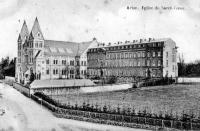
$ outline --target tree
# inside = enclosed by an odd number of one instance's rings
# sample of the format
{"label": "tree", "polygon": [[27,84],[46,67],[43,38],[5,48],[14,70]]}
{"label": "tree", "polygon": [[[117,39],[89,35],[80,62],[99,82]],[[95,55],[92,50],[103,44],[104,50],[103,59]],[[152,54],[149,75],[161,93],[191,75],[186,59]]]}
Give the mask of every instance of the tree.
{"label": "tree", "polygon": [[32,72],[30,76],[30,80],[29,78],[30,82],[31,83],[35,80],[35,76],[33,72]]}
{"label": "tree", "polygon": [[179,57],[178,70],[178,75],[181,76],[185,76],[186,74],[185,64],[185,60],[183,54],[181,56],[179,53]]}
{"label": "tree", "polygon": [[10,76],[14,77],[15,75],[15,62],[16,60],[15,59],[11,59],[11,62],[10,59],[8,56],[6,58],[2,58],[2,59],[0,63],[0,78],[4,78],[4,76]]}

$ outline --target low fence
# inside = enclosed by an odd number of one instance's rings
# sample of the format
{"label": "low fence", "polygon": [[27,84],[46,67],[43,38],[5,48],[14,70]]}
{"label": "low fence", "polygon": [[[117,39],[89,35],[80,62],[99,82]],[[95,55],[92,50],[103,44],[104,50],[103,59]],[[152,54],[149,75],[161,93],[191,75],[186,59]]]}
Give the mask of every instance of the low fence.
{"label": "low fence", "polygon": [[30,97],[40,104],[44,105],[46,107],[52,111],[53,111],[54,115],[58,117],[72,119],[80,120],[98,123],[105,124],[115,125],[120,126],[124,126],[134,128],[139,128],[152,129],[154,130],[158,128],[171,128],[183,130],[200,130],[200,123],[198,122],[185,122],[178,120],[169,120],[158,118],[147,117],[143,117],[135,115],[112,114],[108,113],[103,113],[87,111],[84,111],[72,109],[66,109],[57,107],[47,102],[36,96],[32,95]]}
{"label": "low fence", "polygon": [[178,79],[178,83],[200,83],[200,77],[179,77]]}
{"label": "low fence", "polygon": [[131,88],[132,88],[132,83],[127,83],[129,84],[125,83],[127,84],[116,84],[110,85],[112,84],[107,85],[109,84],[105,85],[101,85],[89,87],[80,87],[80,93],[87,93],[102,92],[112,91],[125,90]]}
{"label": "low fence", "polygon": [[30,88],[27,87],[18,83],[13,83],[13,87],[19,91],[20,92],[29,97],[30,95]]}

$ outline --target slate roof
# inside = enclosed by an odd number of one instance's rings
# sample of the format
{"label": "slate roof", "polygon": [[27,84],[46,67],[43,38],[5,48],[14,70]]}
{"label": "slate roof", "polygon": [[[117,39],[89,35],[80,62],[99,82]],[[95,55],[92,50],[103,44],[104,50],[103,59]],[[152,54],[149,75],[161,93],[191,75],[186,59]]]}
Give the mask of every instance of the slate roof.
{"label": "slate roof", "polygon": [[37,88],[51,88],[66,87],[70,87],[77,86],[75,87],[87,86],[91,86],[95,85],[94,82],[89,79],[68,79],[62,80],[63,79],[59,80],[35,80],[31,83],[30,88],[34,89]]}
{"label": "slate roof", "polygon": [[161,38],[159,39],[151,39],[150,42],[147,38],[145,42],[144,38],[140,43],[140,40],[134,41],[136,42],[131,41],[127,41],[127,44],[126,42],[122,42],[118,44],[116,43],[117,44],[111,43],[111,45],[105,44],[107,45],[101,46],[97,46],[93,48],[97,48],[110,47],[118,46],[122,45],[120,46],[124,45],[137,44],[142,44],[155,42],[159,42],[171,40],[173,39],[169,38]]}
{"label": "slate roof", "polygon": [[79,43],[75,42],[60,41],[50,40],[45,40],[44,43],[45,50],[44,55],[49,56],[71,56],[73,57],[77,55],[81,55],[90,45],[92,42],[93,41]]}
{"label": "slate roof", "polygon": [[28,27],[27,26],[26,21],[24,21],[24,22],[21,29],[18,39],[19,41],[19,39],[22,40],[23,44],[25,41],[26,37],[30,36],[29,35]]}
{"label": "slate roof", "polygon": [[34,38],[38,33],[38,31],[41,35],[43,39],[44,39],[40,26],[38,21],[37,16],[36,18],[33,25],[30,35],[31,36]]}

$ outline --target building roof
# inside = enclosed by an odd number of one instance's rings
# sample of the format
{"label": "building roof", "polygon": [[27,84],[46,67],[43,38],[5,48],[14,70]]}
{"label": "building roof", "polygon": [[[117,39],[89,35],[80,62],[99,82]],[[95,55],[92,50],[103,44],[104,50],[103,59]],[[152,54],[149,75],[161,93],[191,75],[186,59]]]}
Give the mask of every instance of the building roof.
{"label": "building roof", "polygon": [[37,16],[36,18],[33,25],[30,35],[31,37],[35,38],[36,34],[37,36],[39,32],[40,34],[42,39],[44,39],[40,26],[38,21]]}
{"label": "building roof", "polygon": [[120,46],[134,44],[142,44],[155,42],[159,42],[171,40],[173,39],[169,38],[165,38],[155,39],[151,38],[150,40],[148,39],[143,39],[130,41],[120,42],[118,43],[120,44],[116,43],[115,44],[113,43],[109,45],[109,44],[102,46],[102,44],[99,46],[93,47],[95,48],[110,47],[116,46]]}
{"label": "building roof", "polygon": [[18,39],[18,40],[22,40],[23,44],[24,42],[27,36],[28,38],[29,34],[28,28],[25,20],[24,22],[21,29]]}
{"label": "building roof", "polygon": [[66,87],[71,87],[75,86],[76,87],[87,86],[91,86],[95,85],[94,82],[88,79],[64,79],[64,80],[62,79],[60,80],[34,80],[32,84],[31,82],[30,88],[34,89],[39,88],[51,88]]}
{"label": "building roof", "polygon": [[51,56],[72,56],[81,55],[90,45],[91,43],[92,45],[92,41],[79,43],[75,42],[60,41],[50,40],[45,40],[44,43],[45,51],[44,55]]}

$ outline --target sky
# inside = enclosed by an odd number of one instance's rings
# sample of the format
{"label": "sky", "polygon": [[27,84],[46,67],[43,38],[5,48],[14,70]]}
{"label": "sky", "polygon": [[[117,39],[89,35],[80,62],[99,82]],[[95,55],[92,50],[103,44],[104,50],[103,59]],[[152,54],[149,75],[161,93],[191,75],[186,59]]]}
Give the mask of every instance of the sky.
{"label": "sky", "polygon": [[[183,54],[186,62],[192,62],[190,61],[200,60],[200,0],[0,0],[0,58],[5,56],[16,57],[17,55],[17,39],[24,20],[26,21],[30,32],[35,18],[37,17],[38,19],[45,39],[78,42],[87,41],[91,41],[93,37],[96,37],[99,42],[105,42],[103,43],[122,41],[128,40],[129,41],[142,38],[171,38],[177,43],[179,54]],[[143,7],[149,7],[149,9],[145,11]],[[171,7],[167,9],[163,9],[162,7]],[[127,6],[133,8],[127,10]]]}

